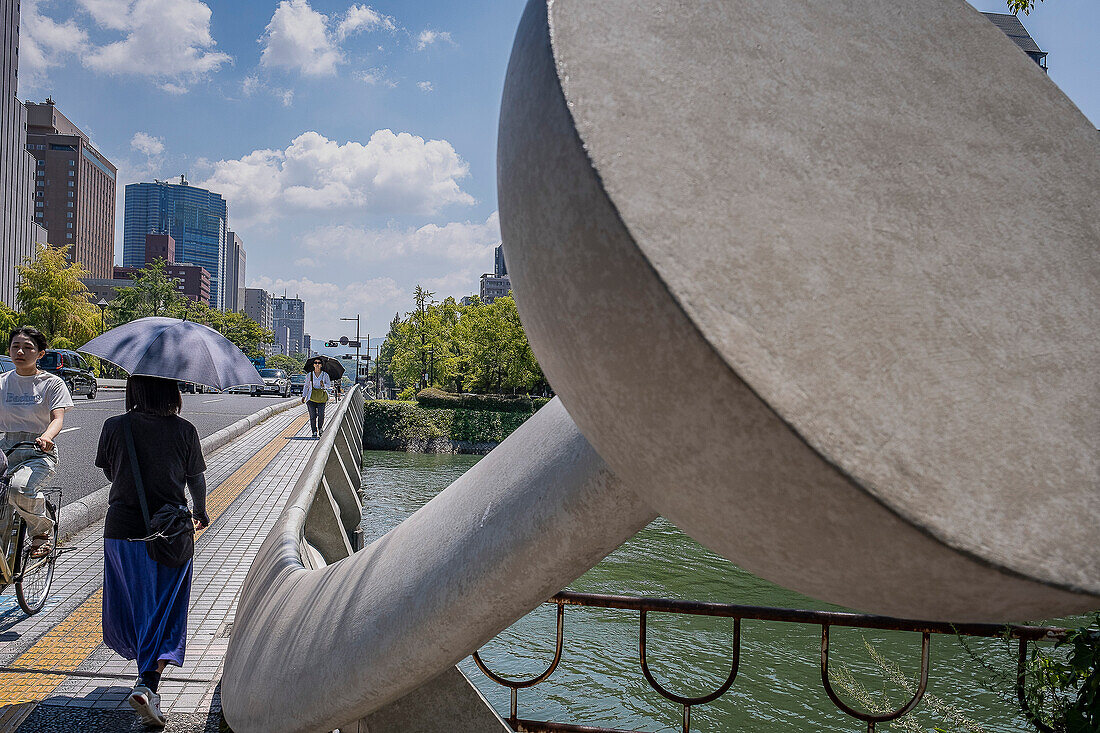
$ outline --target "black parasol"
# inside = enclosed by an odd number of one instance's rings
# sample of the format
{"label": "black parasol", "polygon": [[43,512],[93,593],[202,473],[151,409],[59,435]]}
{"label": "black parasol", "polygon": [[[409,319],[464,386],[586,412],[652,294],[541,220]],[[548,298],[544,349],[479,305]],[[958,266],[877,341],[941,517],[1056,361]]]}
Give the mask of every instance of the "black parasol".
{"label": "black parasol", "polygon": [[304,367],[304,372],[308,373],[312,372],[312,363],[317,359],[322,359],[322,370],[327,373],[335,381],[341,379],[345,371],[344,367],[340,361],[323,355],[320,355],[306,360]]}

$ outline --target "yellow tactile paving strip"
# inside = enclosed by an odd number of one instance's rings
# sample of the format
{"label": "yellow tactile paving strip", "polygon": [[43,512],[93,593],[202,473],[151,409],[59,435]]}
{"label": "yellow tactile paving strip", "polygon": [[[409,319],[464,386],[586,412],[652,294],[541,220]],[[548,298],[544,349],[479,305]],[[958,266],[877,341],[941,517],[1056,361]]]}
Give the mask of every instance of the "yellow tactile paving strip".
{"label": "yellow tactile paving strip", "polygon": [[[101,618],[102,612],[102,589],[95,592],[62,621],[47,633],[12,663],[10,667],[47,669],[55,671],[75,671],[102,642]],[[308,421],[308,416],[304,414],[295,419],[272,440],[255,454],[208,495],[207,509],[211,522],[215,521],[279,453],[285,445],[286,440],[294,436]],[[0,680],[0,707],[42,701],[67,678],[63,676],[21,672],[4,674]]]}

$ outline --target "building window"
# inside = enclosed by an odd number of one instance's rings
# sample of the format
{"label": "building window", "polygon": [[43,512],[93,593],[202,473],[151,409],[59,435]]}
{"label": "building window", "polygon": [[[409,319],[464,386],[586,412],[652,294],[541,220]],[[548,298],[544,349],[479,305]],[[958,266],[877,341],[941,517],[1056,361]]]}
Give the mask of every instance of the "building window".
{"label": "building window", "polygon": [[68,160],[68,165],[71,166],[75,166],[75,160],[70,160],[72,159]]}
{"label": "building window", "polygon": [[44,206],[44,202],[40,201],[39,201],[35,203],[36,208],[43,208]]}
{"label": "building window", "polygon": [[73,228],[73,224],[70,222],[66,224],[66,228],[68,229],[72,229]]}
{"label": "building window", "polygon": [[73,233],[71,232],[67,232],[66,234],[66,238],[68,239],[72,239],[73,237]]}
{"label": "building window", "polygon": [[74,198],[74,192],[70,192],[72,191],[68,192],[67,193],[67,197],[70,198]]}
{"label": "building window", "polygon": [[46,162],[45,160],[37,160],[37,165],[42,166],[44,166]]}
{"label": "building window", "polygon": [[35,215],[36,218],[41,218],[44,216],[44,212],[36,212]]}
{"label": "building window", "polygon": [[72,208],[74,207],[74,203],[70,201],[66,203],[67,208]]}
{"label": "building window", "polygon": [[75,187],[75,182],[73,181],[68,181],[67,183],[69,187]]}
{"label": "building window", "polygon": [[39,170],[36,175],[38,176],[36,177],[45,177],[45,171],[43,170]]}
{"label": "building window", "polygon": [[73,218],[73,212],[66,212],[66,217],[69,218]]}
{"label": "building window", "polygon": [[70,177],[74,177],[75,175],[75,171],[70,170],[69,172],[68,170],[68,176]]}

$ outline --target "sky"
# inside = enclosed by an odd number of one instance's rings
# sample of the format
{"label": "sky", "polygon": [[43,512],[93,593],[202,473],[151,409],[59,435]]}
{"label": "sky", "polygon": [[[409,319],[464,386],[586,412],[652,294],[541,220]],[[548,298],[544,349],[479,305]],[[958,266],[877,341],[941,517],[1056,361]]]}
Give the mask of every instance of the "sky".
{"label": "sky", "polygon": [[[22,0],[19,96],[41,102],[48,95],[119,169],[115,260],[120,264],[124,184],[186,176],[189,182],[222,194],[229,204],[229,226],[241,236],[247,253],[246,284],[306,301],[306,330],[317,342],[355,333],[340,317],[361,316],[362,332],[379,345],[394,314],[412,310],[412,291],[418,283],[441,299],[477,293],[480,273],[492,271],[494,247],[500,242],[495,175],[496,128],[506,64],[524,0],[411,0],[367,4],[331,0]],[[1047,0],[1021,20],[1048,56],[1051,78],[1095,125],[1100,127],[1100,3],[1095,0]],[[980,11],[1006,12],[1004,0],[972,0]]]}

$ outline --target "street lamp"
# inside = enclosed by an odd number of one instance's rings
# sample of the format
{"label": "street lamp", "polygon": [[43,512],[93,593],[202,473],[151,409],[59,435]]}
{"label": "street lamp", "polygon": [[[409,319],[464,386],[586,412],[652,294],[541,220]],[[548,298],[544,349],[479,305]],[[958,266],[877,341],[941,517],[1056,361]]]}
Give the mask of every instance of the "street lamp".
{"label": "street lamp", "polygon": [[102,296],[96,304],[100,310],[101,318],[101,333],[105,332],[105,310],[108,305],[108,301],[104,298]]}

